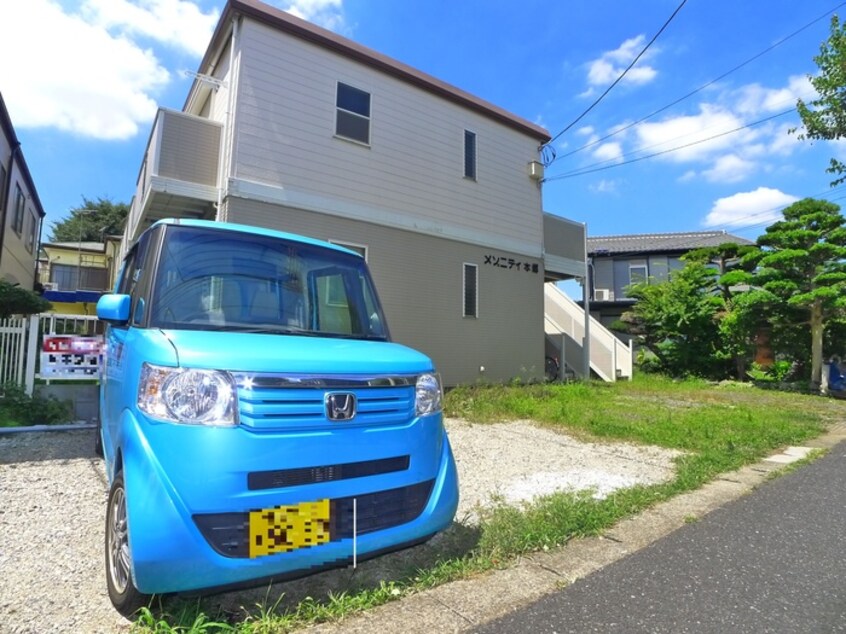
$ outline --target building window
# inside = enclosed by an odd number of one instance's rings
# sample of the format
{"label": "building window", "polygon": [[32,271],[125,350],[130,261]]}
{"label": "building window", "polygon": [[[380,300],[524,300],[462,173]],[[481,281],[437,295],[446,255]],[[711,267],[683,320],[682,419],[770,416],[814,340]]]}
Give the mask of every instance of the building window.
{"label": "building window", "polygon": [[345,248],[359,254],[363,257],[365,261],[368,261],[368,247],[365,245],[358,244],[329,239],[328,241],[332,244]]}
{"label": "building window", "polygon": [[465,263],[463,266],[463,317],[469,317],[478,318],[478,265]]}
{"label": "building window", "polygon": [[648,281],[648,270],[646,264],[633,264],[629,266],[630,280],[630,284],[636,284]]}
{"label": "building window", "polygon": [[36,238],[36,230],[38,225],[38,221],[34,213],[30,210],[27,236],[25,245],[28,252],[33,254]]}
{"label": "building window", "polygon": [[477,156],[476,151],[476,133],[466,130],[464,132],[464,174],[465,178],[476,180],[476,160]]}
{"label": "building window", "polygon": [[22,234],[24,218],[25,204],[25,197],[23,192],[19,185],[16,185],[16,192],[15,207],[12,222],[12,228],[19,237]]}
{"label": "building window", "polygon": [[52,263],[50,269],[50,282],[56,283],[58,291],[91,290],[101,291],[108,290],[107,270],[103,268],[83,266],[65,265]]}
{"label": "building window", "polygon": [[336,119],[336,135],[345,138],[370,145],[370,94],[364,91],[342,83],[338,81],[336,103],[337,108]]}
{"label": "building window", "polygon": [[0,222],[5,217],[3,213],[5,210],[6,202],[7,202],[5,198],[2,194],[6,192],[5,186],[7,174],[6,168],[0,164]]}

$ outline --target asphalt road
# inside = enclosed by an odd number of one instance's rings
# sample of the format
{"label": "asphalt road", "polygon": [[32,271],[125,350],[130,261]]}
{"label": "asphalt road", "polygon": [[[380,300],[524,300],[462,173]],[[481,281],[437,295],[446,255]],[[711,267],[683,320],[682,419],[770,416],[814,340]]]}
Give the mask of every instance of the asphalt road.
{"label": "asphalt road", "polygon": [[538,602],[474,630],[480,634],[524,632],[541,633],[737,633],[825,633],[846,632],[846,442],[839,443],[824,457],[811,464],[763,485],[760,489],[719,509],[700,520]]}

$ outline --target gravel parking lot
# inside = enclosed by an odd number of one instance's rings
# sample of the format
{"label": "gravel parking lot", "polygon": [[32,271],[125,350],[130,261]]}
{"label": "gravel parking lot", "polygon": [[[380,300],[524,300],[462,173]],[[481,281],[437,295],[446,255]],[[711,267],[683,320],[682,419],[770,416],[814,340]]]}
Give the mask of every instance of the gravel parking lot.
{"label": "gravel parking lot", "polygon": [[[130,623],[114,611],[106,595],[103,565],[103,530],[107,485],[102,461],[93,456],[93,430],[63,432],[19,433],[0,436],[0,632],[117,632],[129,630]],[[599,496],[617,488],[666,480],[672,476],[674,451],[623,444],[592,444],[523,422],[492,425],[475,425],[452,419],[447,424],[459,471],[461,502],[454,527],[422,546],[361,564],[356,570],[346,569],[327,572],[273,588],[270,593],[266,588],[217,595],[211,601],[226,613],[241,614],[263,602],[274,603],[283,592],[282,606],[294,604],[305,596],[319,597],[395,578],[411,566],[422,566],[459,549],[471,532],[478,508],[490,502],[493,496],[517,504],[534,496],[562,489],[592,489]]]}

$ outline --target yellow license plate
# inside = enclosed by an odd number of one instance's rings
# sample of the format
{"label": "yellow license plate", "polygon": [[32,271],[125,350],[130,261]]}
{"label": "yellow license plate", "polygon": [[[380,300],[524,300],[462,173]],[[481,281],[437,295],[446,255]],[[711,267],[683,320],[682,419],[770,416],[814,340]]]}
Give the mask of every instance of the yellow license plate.
{"label": "yellow license plate", "polygon": [[292,551],[301,548],[310,547],[330,541],[330,503],[328,499],[306,502],[294,505],[287,505],[249,512],[249,531],[250,537],[249,554],[250,558]]}

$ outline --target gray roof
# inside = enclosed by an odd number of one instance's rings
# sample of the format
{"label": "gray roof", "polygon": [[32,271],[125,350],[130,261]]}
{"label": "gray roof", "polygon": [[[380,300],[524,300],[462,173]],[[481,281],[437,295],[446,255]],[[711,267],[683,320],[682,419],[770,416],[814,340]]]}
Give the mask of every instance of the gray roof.
{"label": "gray roof", "polygon": [[733,243],[743,245],[750,245],[754,242],[728,233],[724,231],[681,232],[677,233],[636,234],[610,236],[587,237],[587,250],[590,255],[596,255],[630,253],[647,253],[686,252],[693,249],[720,245],[726,243]]}
{"label": "gray roof", "polygon": [[101,242],[93,242],[83,241],[81,242],[59,242],[43,243],[41,247],[55,247],[91,251],[97,251],[104,252],[104,244]]}

